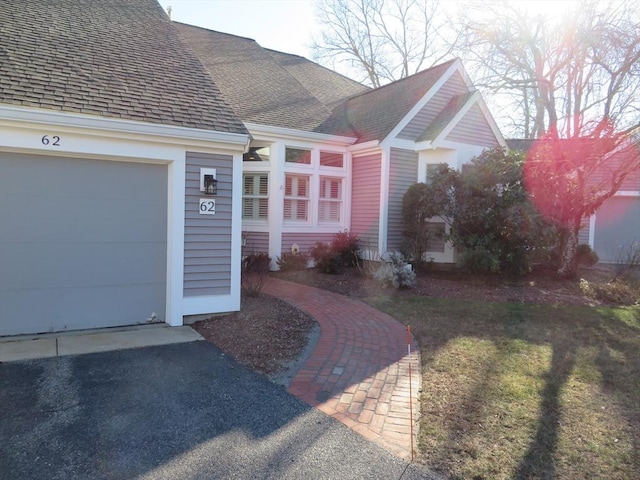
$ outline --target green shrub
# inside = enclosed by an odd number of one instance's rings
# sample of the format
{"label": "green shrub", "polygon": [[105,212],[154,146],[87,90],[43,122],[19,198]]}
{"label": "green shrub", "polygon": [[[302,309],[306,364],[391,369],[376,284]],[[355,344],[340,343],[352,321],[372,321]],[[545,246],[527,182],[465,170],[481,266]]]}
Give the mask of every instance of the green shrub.
{"label": "green shrub", "polygon": [[277,258],[276,262],[279,267],[279,271],[298,271],[306,269],[308,261],[308,256],[303,254],[284,253],[283,255]]}
{"label": "green shrub", "polygon": [[597,253],[587,244],[581,244],[577,246],[576,253],[576,260],[578,263],[578,265],[592,266],[596,264],[599,260]]}
{"label": "green shrub", "polygon": [[468,248],[463,251],[458,260],[458,265],[463,271],[474,274],[479,274],[496,273],[500,272],[500,261],[497,256],[485,248],[481,247],[477,247],[473,248]]}

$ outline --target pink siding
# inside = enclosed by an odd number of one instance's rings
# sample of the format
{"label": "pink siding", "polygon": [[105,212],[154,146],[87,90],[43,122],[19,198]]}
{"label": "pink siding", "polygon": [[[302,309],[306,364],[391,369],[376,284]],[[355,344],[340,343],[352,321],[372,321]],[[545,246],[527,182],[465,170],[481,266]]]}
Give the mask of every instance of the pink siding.
{"label": "pink siding", "polygon": [[[315,244],[317,242],[322,242],[329,243],[333,240],[334,233],[282,233],[282,253],[291,253],[291,248],[293,244],[297,244],[301,254],[308,254],[310,250]],[[338,231],[334,232],[338,234]]]}
{"label": "pink siding", "polygon": [[498,145],[498,141],[492,130],[479,105],[475,104],[471,108],[454,128],[446,138],[446,140],[485,147],[494,147]]}
{"label": "pink siding", "polygon": [[242,251],[243,255],[247,255],[257,253],[269,253],[269,232],[254,232],[242,231],[242,237],[244,240]]}
{"label": "pink siding", "polygon": [[381,155],[377,153],[372,155],[353,157],[352,177],[351,226],[349,230],[359,236],[365,249],[377,250],[378,243],[381,171]]}
{"label": "pink siding", "polygon": [[398,135],[398,138],[410,140],[416,140],[443,109],[454,96],[468,92],[469,90],[462,77],[458,72],[455,72],[438,91],[416,115],[405,127]]}

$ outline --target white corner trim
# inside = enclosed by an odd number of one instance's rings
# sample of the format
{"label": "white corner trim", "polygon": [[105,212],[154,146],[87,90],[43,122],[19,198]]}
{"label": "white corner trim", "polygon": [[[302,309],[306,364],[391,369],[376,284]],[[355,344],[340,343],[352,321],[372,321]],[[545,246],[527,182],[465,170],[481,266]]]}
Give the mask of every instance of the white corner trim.
{"label": "white corner trim", "polygon": [[378,249],[381,255],[387,251],[388,233],[388,212],[390,184],[390,148],[384,148],[381,152],[381,173],[379,223]]}
{"label": "white corner trim", "polygon": [[227,148],[245,148],[249,141],[249,135],[168,125],[157,124],[105,117],[41,109],[10,106],[6,105],[0,105],[0,120],[3,126],[19,125],[23,128],[35,128],[40,129],[53,126],[68,131],[91,131],[98,135],[100,131],[104,135],[111,136],[115,133],[127,138],[143,136],[146,141],[156,141],[164,143],[192,143],[211,142],[225,144]]}
{"label": "white corner trim", "polygon": [[588,242],[589,246],[593,249],[595,248],[595,237],[596,219],[596,215],[595,213],[590,216],[589,223],[589,229]]}
{"label": "white corner trim", "polygon": [[390,133],[383,139],[381,143],[388,139],[396,137],[415,116],[442,87],[456,71],[460,71],[466,83],[466,77],[460,61],[456,60],[452,64],[413,107],[409,111]]}
{"label": "white corner trim", "polygon": [[477,103],[480,97],[480,93],[476,90],[471,96],[465,103],[458,111],[451,120],[435,139],[433,140],[433,144],[437,145],[448,136],[451,132],[464,117],[472,107],[474,105]]}
{"label": "white corner trim", "polygon": [[494,118],[485,102],[481,94],[478,101],[478,104],[480,108],[497,140],[502,147],[507,147],[507,143]]}
{"label": "white corner trim", "polygon": [[287,128],[251,123],[244,123],[253,138],[266,137],[275,138],[285,140],[289,139],[307,141],[317,143],[325,143],[343,146],[352,145],[357,141],[357,138],[305,131]]}

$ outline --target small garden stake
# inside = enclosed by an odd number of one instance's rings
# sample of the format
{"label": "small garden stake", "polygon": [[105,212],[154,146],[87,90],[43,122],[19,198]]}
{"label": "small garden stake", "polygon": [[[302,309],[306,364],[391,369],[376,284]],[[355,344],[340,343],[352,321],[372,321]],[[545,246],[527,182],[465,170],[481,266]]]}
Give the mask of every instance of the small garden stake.
{"label": "small garden stake", "polygon": [[408,354],[409,376],[409,396],[410,418],[410,438],[411,460],[413,463],[414,457],[414,450],[413,427],[412,404],[412,386],[411,363],[411,335],[410,324],[407,327],[407,344]]}

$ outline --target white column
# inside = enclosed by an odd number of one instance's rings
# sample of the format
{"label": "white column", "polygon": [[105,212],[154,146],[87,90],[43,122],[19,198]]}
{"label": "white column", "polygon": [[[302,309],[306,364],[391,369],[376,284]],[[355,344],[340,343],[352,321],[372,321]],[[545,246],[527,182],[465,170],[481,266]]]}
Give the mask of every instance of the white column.
{"label": "white column", "polygon": [[281,255],[282,239],[283,214],[284,192],[284,175],[285,145],[279,141],[271,145],[270,154],[269,193],[269,212],[268,216],[269,234],[269,254],[271,258],[271,265],[272,269],[277,268],[276,259]]}

